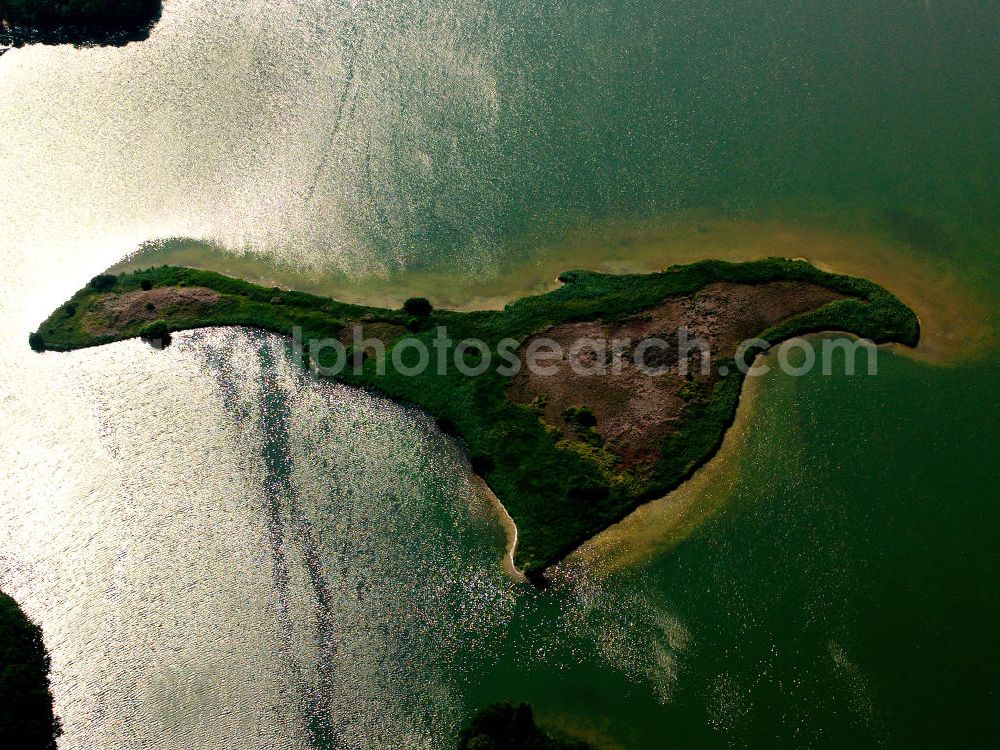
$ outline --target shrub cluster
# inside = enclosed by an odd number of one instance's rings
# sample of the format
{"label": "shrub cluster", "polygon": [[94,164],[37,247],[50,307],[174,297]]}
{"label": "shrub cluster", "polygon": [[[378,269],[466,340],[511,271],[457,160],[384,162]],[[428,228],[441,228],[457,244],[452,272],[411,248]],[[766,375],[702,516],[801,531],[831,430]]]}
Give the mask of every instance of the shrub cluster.
{"label": "shrub cluster", "polygon": [[418,318],[425,318],[432,312],[433,308],[431,304],[426,298],[420,297],[406,299],[403,305],[403,310],[409,315]]}
{"label": "shrub cluster", "polygon": [[60,723],[54,715],[52,697],[49,690],[49,657],[43,644],[41,630],[27,618],[13,599],[0,592],[0,735],[4,747],[31,750],[55,750],[57,737],[61,734]]}
{"label": "shrub cluster", "polygon": [[108,274],[99,274],[91,279],[88,285],[92,290],[99,292],[105,292],[115,287],[118,280],[116,276]]}
{"label": "shrub cluster", "polygon": [[162,0],[0,0],[0,17],[7,20],[9,28],[0,30],[0,43],[17,45],[34,42],[90,44],[121,44],[146,38],[151,27],[158,21],[162,11]]}
{"label": "shrub cluster", "polygon": [[160,319],[148,324],[141,329],[140,334],[141,338],[149,340],[161,340],[166,339],[169,335],[170,330],[168,325],[165,320]]}

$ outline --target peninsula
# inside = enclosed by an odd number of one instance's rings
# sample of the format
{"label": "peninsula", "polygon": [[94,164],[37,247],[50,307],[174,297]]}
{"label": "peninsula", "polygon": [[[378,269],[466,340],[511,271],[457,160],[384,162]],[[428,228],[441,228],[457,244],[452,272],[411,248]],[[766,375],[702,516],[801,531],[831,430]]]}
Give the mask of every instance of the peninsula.
{"label": "peninsula", "polygon": [[[738,264],[709,260],[645,275],[610,275],[573,270],[560,275],[561,286],[547,294],[519,299],[498,311],[459,312],[433,309],[428,300],[414,299],[395,310],[346,303],[299,292],[263,287],[212,272],[166,265],[119,276],[99,275],[53,313],[28,340],[35,351],[67,351],[140,336],[163,345],[171,332],[210,326],[245,326],[294,337],[293,352],[305,350],[304,363],[315,372],[422,407],[467,447],[473,470],[482,476],[517,525],[513,564],[531,578],[541,580],[543,570],[644,502],[670,492],[714,454],[733,419],[746,369],[761,350],[798,335],[827,331],[846,332],[878,343],[918,344],[920,325],[914,313],[887,290],[867,280],[823,272],[806,262],[778,258]],[[452,346],[441,357],[442,330]],[[694,339],[699,345],[689,351],[678,340]],[[454,344],[475,339],[482,345]]]}

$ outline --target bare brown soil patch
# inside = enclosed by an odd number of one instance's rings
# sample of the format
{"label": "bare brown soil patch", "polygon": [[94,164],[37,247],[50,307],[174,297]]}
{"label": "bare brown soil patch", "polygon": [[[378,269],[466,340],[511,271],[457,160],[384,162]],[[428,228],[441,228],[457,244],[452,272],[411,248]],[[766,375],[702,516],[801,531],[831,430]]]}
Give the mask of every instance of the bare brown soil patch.
{"label": "bare brown soil patch", "polygon": [[217,291],[203,287],[175,287],[171,286],[109,295],[99,300],[92,311],[88,313],[83,322],[85,330],[91,334],[101,335],[114,334],[136,323],[146,323],[169,316],[197,315],[219,300],[221,296]]}
{"label": "bare brown soil patch", "polygon": [[[714,283],[689,296],[673,298],[641,314],[619,322],[589,321],[557,325],[526,341],[520,350],[522,367],[512,383],[508,396],[513,402],[541,406],[544,420],[573,437],[581,428],[566,418],[568,408],[588,407],[597,419],[594,429],[606,446],[626,467],[649,462],[658,458],[660,446],[690,402],[706,397],[719,377],[718,363],[733,358],[739,344],[783,320],[840,299],[842,295],[815,284],[783,281],[757,285]],[[526,367],[526,351],[533,340],[545,337],[560,344],[563,358],[546,362],[555,372],[545,376]],[[688,338],[706,343],[711,357],[705,360],[699,348],[693,348],[685,369],[678,361],[679,330],[686,327]],[[668,342],[668,348],[653,347],[639,353],[640,366],[636,364],[636,348],[641,341],[656,338]],[[578,372],[596,364],[601,357],[607,366],[596,372]],[[583,338],[607,343],[605,350],[580,342]]]}

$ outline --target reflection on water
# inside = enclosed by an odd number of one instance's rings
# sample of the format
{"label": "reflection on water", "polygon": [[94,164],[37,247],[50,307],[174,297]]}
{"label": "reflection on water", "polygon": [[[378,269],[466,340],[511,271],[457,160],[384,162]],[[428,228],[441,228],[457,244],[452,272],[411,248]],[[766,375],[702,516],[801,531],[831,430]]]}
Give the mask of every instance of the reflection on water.
{"label": "reflection on water", "polygon": [[39,274],[49,253],[67,256],[63,292],[153,237],[189,236],[214,241],[229,249],[268,253],[292,267],[362,274],[433,267],[460,275],[497,278],[508,260],[612,221],[631,224],[694,209],[738,216],[805,204],[808,216],[840,220],[862,210],[883,218],[941,260],[969,253],[996,272],[994,202],[983,200],[996,169],[993,38],[997,10],[987,2],[915,10],[901,0],[870,2],[858,13],[818,0],[789,5],[779,0],[724,4],[706,0],[665,3],[644,0],[494,4],[483,0],[399,2],[171,0],[150,40],[122,49],[31,48],[9,52],[0,59],[0,200],[5,208],[4,243],[46,251],[30,261]]}
{"label": "reflection on water", "polygon": [[66,441],[88,455],[76,463],[58,455],[41,464],[76,473],[75,477],[27,475],[23,501],[5,505],[3,582],[42,620],[54,655],[56,698],[67,729],[61,747],[248,747],[310,747],[435,746],[461,718],[449,663],[510,617],[511,588],[497,567],[496,530],[472,519],[467,508],[472,490],[462,455],[418,415],[365,395],[311,382],[293,371],[276,339],[221,331],[184,335],[162,354],[135,342],[77,355],[40,357],[49,370],[34,391],[41,413],[12,427],[24,445]]}
{"label": "reflection on water", "polygon": [[[498,105],[495,58],[504,38],[491,3],[482,2],[368,3],[333,0],[318,3],[245,1],[224,6],[202,0],[171,0],[149,42],[116,49],[29,48],[4,55],[1,68],[0,163],[5,178],[0,190],[15,239],[29,237],[43,216],[49,224],[48,241],[83,251],[87,269],[109,265],[144,239],[180,233],[217,239],[229,247],[269,248],[306,269],[325,258],[343,269],[364,270],[424,259],[428,237],[405,235],[432,231],[430,213],[449,226],[459,227],[477,193],[470,173],[489,165],[467,162],[472,142],[488,144],[495,135]],[[470,253],[470,268],[482,263]],[[477,241],[494,245],[486,233]],[[464,200],[459,184],[470,185]]]}
{"label": "reflection on water", "polygon": [[5,485],[3,536],[3,585],[21,598],[43,626],[53,655],[55,700],[66,729],[62,747],[237,747],[239,734],[260,731],[262,742],[285,748],[301,730],[300,719],[284,710],[283,701],[293,686],[276,657],[282,653],[267,562],[265,530],[249,457],[242,449],[245,434],[221,412],[212,379],[182,345],[161,358],[136,342],[67,358],[54,356],[26,360],[34,378],[22,382],[5,428],[7,439],[22,447],[27,465],[14,468]]}
{"label": "reflection on water", "polygon": [[595,638],[600,653],[607,663],[626,674],[634,682],[649,684],[660,702],[667,703],[672,699],[679,676],[680,660],[692,640],[691,633],[673,613],[668,602],[650,596],[650,589],[644,586],[626,589],[614,595],[585,569],[572,563],[564,563],[552,573],[557,585],[566,587],[570,593],[571,606],[566,608],[565,623],[567,630],[581,638]]}
{"label": "reflection on water", "polygon": [[[464,716],[463,684],[501,657],[504,633],[515,616],[538,618],[537,631],[504,659],[575,661],[591,653],[631,678],[650,682],[666,701],[676,677],[675,655],[689,637],[682,626],[636,591],[619,600],[582,573],[561,576],[551,599],[507,578],[499,563],[504,543],[502,526],[475,484],[462,451],[419,413],[347,387],[317,381],[294,368],[281,339],[235,329],[181,334],[162,353],[135,341],[77,353],[29,357],[34,388],[22,390],[6,434],[13,445],[32,446],[9,471],[3,514],[1,583],[43,624],[53,657],[55,696],[66,729],[61,748],[444,747]],[[622,628],[616,617],[625,610],[636,627]]]}

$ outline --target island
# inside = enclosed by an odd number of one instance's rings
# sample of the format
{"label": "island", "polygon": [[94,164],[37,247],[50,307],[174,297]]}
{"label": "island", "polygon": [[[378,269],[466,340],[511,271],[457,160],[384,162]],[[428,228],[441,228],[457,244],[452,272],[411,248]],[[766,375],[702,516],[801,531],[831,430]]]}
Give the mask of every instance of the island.
{"label": "island", "polygon": [[56,750],[56,740],[61,734],[60,722],[54,715],[52,698],[49,688],[49,657],[43,643],[41,630],[31,622],[12,598],[0,592],[0,737],[5,747],[27,750]]}
{"label": "island", "polygon": [[171,266],[97,277],[52,313],[28,339],[35,351],[68,351],[136,337],[164,346],[173,332],[211,326],[246,326],[292,337],[292,350],[312,372],[421,407],[466,447],[473,471],[482,477],[515,523],[510,560],[517,570],[541,583],[545,569],[641,504],[672,491],[715,453],[733,420],[747,369],[762,350],[796,336],[825,331],[845,332],[874,342],[916,346],[920,333],[918,317],[888,290],[867,280],[825,272],[804,261],[774,258],[746,263],[705,261],[644,275],[611,275],[585,271],[563,272],[558,289],[510,302],[504,309],[467,312],[434,309],[426,299],[412,299],[396,310],[341,302],[296,291],[264,287],[212,272]]}
{"label": "island", "polygon": [[83,46],[122,46],[130,42],[146,40],[151,30],[159,20],[162,12],[162,0],[0,0],[0,51],[29,44],[71,44]]}

